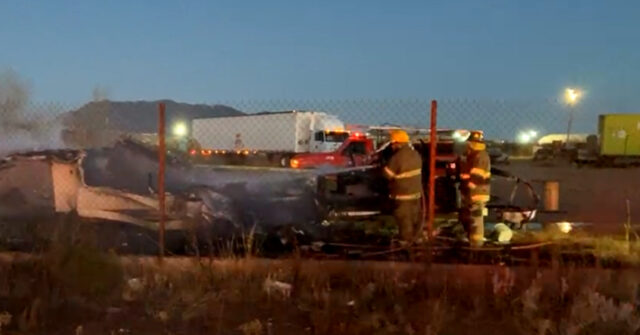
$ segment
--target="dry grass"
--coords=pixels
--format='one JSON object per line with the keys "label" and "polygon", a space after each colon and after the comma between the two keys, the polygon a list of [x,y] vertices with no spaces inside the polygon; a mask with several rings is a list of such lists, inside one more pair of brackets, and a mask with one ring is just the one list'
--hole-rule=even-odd
{"label": "dry grass", "polygon": [[569,234],[562,233],[555,229],[548,229],[544,231],[522,235],[514,237],[514,242],[519,243],[533,243],[545,241],[553,242],[560,249],[592,256],[601,262],[607,263],[614,263],[626,266],[640,266],[640,240],[634,238],[628,240],[621,236],[609,235],[595,236],[580,232],[573,232]]}
{"label": "dry grass", "polygon": [[[447,265],[428,266],[414,263],[323,261],[298,259],[269,260],[250,257],[200,258],[168,258],[160,264],[155,257],[120,257],[91,248],[89,242],[65,241],[57,243],[44,255],[0,254],[0,334],[247,334],[507,334],[635,334],[640,328],[640,269],[614,270],[555,267],[545,269],[489,266]],[[534,240],[552,240],[557,243],[585,245],[600,258],[638,264],[638,243],[610,238],[595,238],[578,234],[569,236],[548,230],[541,235],[526,236]],[[242,241],[251,244],[252,237]]]}
{"label": "dry grass", "polygon": [[112,256],[75,249],[70,249],[40,258],[34,257],[6,259],[0,264],[0,331],[4,334],[22,334],[38,332],[50,334],[70,334],[78,330],[84,334],[449,334],[601,334],[605,333],[632,334],[640,330],[639,295],[640,279],[638,270],[617,270],[563,268],[542,270],[483,266],[427,266],[411,263],[243,259],[218,260],[187,258],[168,258],[160,265],[155,258],[127,257],[115,262]]}

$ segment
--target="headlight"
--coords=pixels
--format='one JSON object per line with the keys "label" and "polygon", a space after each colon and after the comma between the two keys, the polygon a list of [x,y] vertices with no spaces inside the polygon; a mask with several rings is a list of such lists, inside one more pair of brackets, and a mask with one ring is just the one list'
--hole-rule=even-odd
{"label": "headlight", "polygon": [[454,140],[461,142],[463,142],[465,141],[470,137],[471,133],[470,131],[466,130],[455,130],[452,136]]}

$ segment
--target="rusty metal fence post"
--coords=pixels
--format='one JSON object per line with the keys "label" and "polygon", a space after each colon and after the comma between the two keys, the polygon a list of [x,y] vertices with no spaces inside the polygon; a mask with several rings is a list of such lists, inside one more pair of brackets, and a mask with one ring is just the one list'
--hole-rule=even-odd
{"label": "rusty metal fence post", "polygon": [[161,261],[165,254],[165,178],[166,151],[165,138],[165,103],[158,103],[158,159],[159,163],[158,170],[158,190],[159,212],[159,231],[158,233],[159,255]]}
{"label": "rusty metal fence post", "polygon": [[427,227],[428,235],[430,242],[433,238],[433,233],[435,214],[435,190],[436,168],[436,161],[437,131],[436,125],[437,121],[437,100],[431,100],[430,126],[429,169],[428,212],[428,218]]}

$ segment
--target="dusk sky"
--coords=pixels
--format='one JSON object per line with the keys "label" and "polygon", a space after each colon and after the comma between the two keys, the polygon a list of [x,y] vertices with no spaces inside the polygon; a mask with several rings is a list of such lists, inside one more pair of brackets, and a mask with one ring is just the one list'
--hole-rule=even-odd
{"label": "dusk sky", "polygon": [[0,2],[0,70],[12,69],[28,80],[35,100],[42,101],[80,102],[90,98],[92,89],[97,85],[107,88],[112,98],[120,100],[169,98],[190,103],[240,99],[445,98],[556,98],[566,85],[583,87],[591,99],[634,100],[640,83],[640,2],[630,1],[360,1],[7,1]]}

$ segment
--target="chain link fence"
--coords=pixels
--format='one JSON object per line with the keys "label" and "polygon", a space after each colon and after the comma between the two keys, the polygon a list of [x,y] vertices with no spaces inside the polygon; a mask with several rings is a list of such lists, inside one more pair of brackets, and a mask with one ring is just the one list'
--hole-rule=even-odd
{"label": "chain link fence", "polygon": [[[354,165],[353,156],[369,152],[385,141],[377,139],[376,130],[383,133],[391,127],[406,128],[411,135],[425,135],[429,125],[430,99],[363,99],[359,100],[309,100],[227,101],[215,104],[186,104],[165,100],[168,159],[166,174],[167,200],[167,229],[199,217],[210,215],[232,222],[255,223],[258,219],[285,222],[301,221],[301,213],[312,214],[313,204],[272,203],[271,199],[290,200],[305,192],[301,187],[307,182],[293,175],[302,171],[296,157],[282,153],[322,153],[311,160],[312,165],[320,165],[328,160],[341,167]],[[4,218],[24,218],[36,215],[75,212],[84,217],[133,223],[136,228],[156,227],[159,213],[157,197],[158,168],[158,102],[134,102],[96,101],[84,104],[38,103],[6,98],[0,101],[0,157],[0,215],[0,226],[15,229],[18,225],[3,225]],[[438,104],[438,129],[483,130],[486,140],[513,142],[523,141],[518,134],[535,131],[539,137],[549,134],[565,135],[572,114],[572,133],[597,133],[598,114],[632,111],[621,104],[593,101],[571,107],[559,100],[489,100],[439,99]],[[587,209],[598,207],[583,199],[567,206],[576,215],[575,220],[596,220],[612,222],[620,218]],[[219,165],[285,166],[282,174],[271,174],[259,168],[251,172],[211,170],[211,166]],[[525,165],[513,167],[529,179],[550,178],[544,170],[529,170]],[[374,140],[373,147],[343,146],[357,134]],[[554,178],[568,180],[576,173],[558,169]],[[575,196],[569,188],[563,188],[563,199]],[[193,193],[208,204],[193,204]],[[112,227],[113,240],[120,238],[121,232]],[[607,190],[615,184],[592,184]],[[627,178],[627,172],[619,172],[614,177]],[[635,191],[629,190],[619,197],[630,197]],[[325,155],[342,149],[341,154]],[[243,184],[241,191],[236,190],[237,184]],[[12,235],[2,230],[3,237]],[[526,141],[535,142],[535,135]],[[193,208],[200,212],[194,217]],[[229,203],[228,194],[235,200]]]}
{"label": "chain link fence", "polygon": [[[52,148],[84,148],[105,146],[124,135],[148,135],[157,133],[157,103],[147,102],[121,102],[101,101],[78,105],[51,102],[31,103],[20,100],[6,100],[0,103],[0,154],[16,151]],[[486,140],[517,141],[521,131],[534,130],[538,135],[551,134],[566,134],[570,115],[573,114],[571,133],[597,133],[598,114],[630,111],[626,106],[602,101],[592,101],[572,107],[560,100],[496,100],[438,99],[438,128],[483,130]],[[194,136],[192,127],[194,119],[250,115],[267,112],[304,111],[323,112],[336,118],[330,127],[338,129],[341,122],[343,128],[362,126],[394,126],[424,129],[429,128],[429,113],[430,99],[363,99],[359,100],[265,100],[227,101],[217,104],[185,104],[167,101],[167,135]],[[248,150],[278,146],[285,136],[284,128],[269,128],[261,117],[243,117],[241,121],[228,123],[235,128],[237,124],[245,124],[244,130],[257,134],[254,139],[266,142]],[[231,128],[225,128],[225,134],[208,134],[216,137],[215,141],[230,143],[215,149],[231,149],[235,146],[237,133]],[[207,132],[205,128],[198,130],[200,136]]]}

